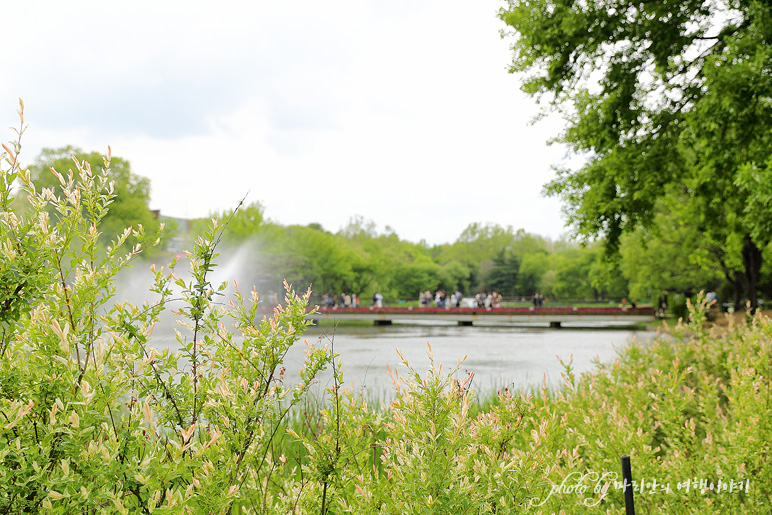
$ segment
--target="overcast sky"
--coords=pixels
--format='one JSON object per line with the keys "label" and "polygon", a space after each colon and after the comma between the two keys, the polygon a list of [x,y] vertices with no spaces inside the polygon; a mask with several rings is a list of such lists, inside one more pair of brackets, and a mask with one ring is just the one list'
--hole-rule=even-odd
{"label": "overcast sky", "polygon": [[[284,225],[318,222],[334,233],[356,214],[375,221],[380,230],[389,225],[402,239],[440,243],[454,241],[469,222],[496,223],[555,238],[565,232],[558,199],[541,197],[541,186],[554,176],[549,166],[562,163],[565,150],[545,143],[562,129],[558,118],[530,124],[538,109],[534,100],[520,93],[518,77],[507,72],[510,42],[499,37],[503,25],[496,16],[502,0],[383,0],[174,2],[135,0],[124,2],[9,1],[3,5],[3,49],[0,112],[4,127],[16,126],[17,97],[23,98],[28,126],[21,157],[30,163],[43,147],[78,146],[87,151],[111,152],[130,161],[134,172],[152,179],[152,207],[175,217],[197,217],[233,207],[248,190],[248,201],[262,201],[268,217]],[[12,139],[7,128],[2,141]]]}

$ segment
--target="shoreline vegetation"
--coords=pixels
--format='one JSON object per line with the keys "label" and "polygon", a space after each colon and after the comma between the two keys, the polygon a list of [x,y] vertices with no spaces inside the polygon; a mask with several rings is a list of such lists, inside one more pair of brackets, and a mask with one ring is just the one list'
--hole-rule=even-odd
{"label": "shoreline vegetation", "polygon": [[[468,301],[479,296],[506,307],[555,306],[641,305],[655,303],[665,288],[674,314],[683,315],[684,300],[696,287],[714,290],[723,301],[736,300],[728,282],[716,275],[711,259],[694,264],[673,261],[672,256],[685,253],[671,249],[665,258],[637,240],[622,244],[618,258],[611,258],[602,251],[602,241],[579,241],[568,236],[555,240],[509,227],[486,223],[470,223],[455,241],[432,245],[404,240],[391,230],[377,231],[375,222],[356,216],[337,231],[329,231],[316,222],[305,225],[285,225],[267,218],[265,209],[258,200],[240,206],[218,246],[225,257],[215,274],[255,286],[268,299],[281,293],[283,280],[296,285],[312,285],[321,305],[325,299],[344,306],[347,295],[367,305],[376,293],[384,296],[384,305],[418,306],[421,298],[430,305],[448,305],[461,294]],[[157,234],[163,223],[162,244],[144,249],[139,259],[162,266],[194,246],[196,239],[208,226],[210,217],[194,219],[171,218],[149,208],[150,181],[134,173],[127,160],[112,156],[109,179],[115,189],[115,197],[100,224],[100,245],[106,245],[126,227],[143,225],[146,234]],[[72,157],[96,170],[101,166],[101,155],[71,147],[44,150],[29,167],[31,179],[38,189],[49,188],[56,197],[62,197],[62,185],[50,168],[64,172],[73,167]],[[29,208],[23,194],[14,196],[12,208],[18,214]],[[129,271],[126,283],[142,280]],[[210,216],[224,220],[230,213],[220,212]],[[131,246],[138,240],[130,234],[127,241]],[[56,217],[55,209],[48,207],[49,216]]]}

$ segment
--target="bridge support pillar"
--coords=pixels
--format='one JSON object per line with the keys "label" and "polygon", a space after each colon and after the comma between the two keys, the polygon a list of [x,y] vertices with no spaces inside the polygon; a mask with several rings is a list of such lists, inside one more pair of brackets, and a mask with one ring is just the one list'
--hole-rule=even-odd
{"label": "bridge support pillar", "polygon": [[392,320],[374,320],[374,325],[377,326],[388,326],[392,325]]}
{"label": "bridge support pillar", "polygon": [[550,322],[549,323],[549,327],[552,328],[561,328],[561,322],[559,321],[552,321]]}
{"label": "bridge support pillar", "polygon": [[461,326],[473,326],[473,322],[471,321],[458,321],[458,325]]}

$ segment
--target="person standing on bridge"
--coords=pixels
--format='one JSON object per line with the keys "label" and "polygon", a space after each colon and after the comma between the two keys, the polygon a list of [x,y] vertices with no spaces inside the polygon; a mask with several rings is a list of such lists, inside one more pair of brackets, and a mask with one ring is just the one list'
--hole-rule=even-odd
{"label": "person standing on bridge", "polygon": [[373,299],[373,306],[376,308],[382,308],[383,306],[383,298],[382,294],[378,291],[374,294]]}

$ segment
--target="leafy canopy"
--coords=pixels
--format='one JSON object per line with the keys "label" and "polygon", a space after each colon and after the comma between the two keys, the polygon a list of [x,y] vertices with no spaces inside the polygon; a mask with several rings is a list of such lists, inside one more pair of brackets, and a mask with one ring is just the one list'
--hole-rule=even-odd
{"label": "leafy canopy", "polygon": [[[663,195],[666,184],[683,182],[692,197],[713,208],[713,224],[724,224],[727,216],[742,217],[744,203],[733,181],[741,165],[749,161],[765,167],[767,162],[772,115],[772,64],[770,48],[772,27],[769,4],[759,1],[636,1],[510,0],[499,16],[514,30],[514,58],[511,71],[525,74],[523,90],[544,100],[565,114],[568,126],[559,139],[585,160],[577,170],[562,169],[546,191],[564,198],[569,219],[582,234],[607,236],[609,244],[615,248],[622,232],[650,222],[657,198]],[[721,200],[730,200],[728,207],[721,204]]]}
{"label": "leafy canopy", "polygon": [[565,168],[546,187],[546,193],[562,197],[569,220],[580,234],[592,237],[604,236],[609,251],[616,253],[623,233],[653,225],[659,198],[676,194],[692,207],[700,231],[710,240],[729,245],[740,240],[741,278],[737,281],[755,308],[763,248],[772,240],[769,225],[748,207],[762,205],[766,192],[751,186],[769,173],[772,137],[772,16],[769,2],[761,0],[642,0],[636,1],[508,0],[508,6],[500,11],[500,18],[514,30],[512,71],[525,74],[523,90],[544,100],[564,115],[568,126],[558,138],[582,159],[583,164],[575,169]]}

